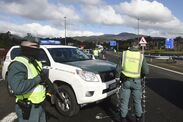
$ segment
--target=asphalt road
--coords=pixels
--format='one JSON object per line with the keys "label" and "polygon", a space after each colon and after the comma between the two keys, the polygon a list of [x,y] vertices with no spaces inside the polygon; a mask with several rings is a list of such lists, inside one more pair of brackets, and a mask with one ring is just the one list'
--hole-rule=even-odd
{"label": "asphalt road", "polygon": [[[151,75],[147,76],[146,83],[146,92],[147,90],[146,97],[147,95],[146,100],[147,100],[146,105],[146,109],[145,118],[146,122],[183,122],[183,76],[178,74],[163,70],[158,68],[152,67],[150,67],[150,71]],[[48,102],[46,103],[47,105],[47,110],[46,108],[48,122],[59,122],[57,121],[64,122],[118,122],[119,117],[116,109],[114,109],[115,99],[112,99],[112,101],[104,101],[100,103],[96,104],[92,104],[81,109],[81,110],[78,115],[74,116],[75,117],[69,118],[65,117],[59,114],[55,107],[53,106]],[[0,81],[0,120],[1,120],[10,113],[15,111],[14,110],[14,98],[9,96],[8,96],[6,88],[4,81]],[[133,111],[129,111],[129,116],[130,122],[134,122],[134,116]],[[101,112],[103,116],[104,114],[104,119],[96,119],[96,115],[100,114]],[[115,57],[110,56],[106,58],[116,61],[116,57]]]}

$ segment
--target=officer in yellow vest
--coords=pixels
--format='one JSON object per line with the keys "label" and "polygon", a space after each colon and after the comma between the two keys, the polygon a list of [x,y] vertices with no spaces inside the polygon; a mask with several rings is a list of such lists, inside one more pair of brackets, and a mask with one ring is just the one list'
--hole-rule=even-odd
{"label": "officer in yellow vest", "polygon": [[[41,81],[41,76],[37,70],[42,70],[42,64],[37,59],[40,49],[39,50],[39,45],[36,38],[32,37],[27,37],[27,39],[21,43],[21,54],[15,58],[12,62],[9,67],[8,74],[8,83],[10,86],[16,98],[16,105],[15,107],[19,122],[25,122],[23,121],[30,122],[46,122],[45,109],[44,111],[43,104],[46,97],[46,89],[44,85],[41,85],[43,81]],[[34,63],[38,64],[36,68],[33,64]]]}
{"label": "officer in yellow vest", "polygon": [[127,122],[127,119],[126,119],[128,112],[128,105],[130,96],[132,93],[133,103],[135,108],[136,122],[141,122],[142,120],[142,110],[141,101],[142,93],[141,78],[148,74],[149,73],[149,69],[145,57],[144,59],[144,55],[138,50],[139,46],[137,42],[135,43],[134,43],[132,47],[129,48],[129,50],[123,51],[121,58],[118,65],[117,66],[117,77],[121,79],[122,83],[122,86],[120,90],[120,108],[121,122]]}
{"label": "officer in yellow vest", "polygon": [[100,49],[96,48],[93,50],[93,54],[96,60],[97,59],[99,58],[99,50]]}

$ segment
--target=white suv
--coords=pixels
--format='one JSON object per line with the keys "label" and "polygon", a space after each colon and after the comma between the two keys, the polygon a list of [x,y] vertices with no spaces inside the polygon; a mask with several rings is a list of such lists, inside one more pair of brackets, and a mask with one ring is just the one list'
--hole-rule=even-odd
{"label": "white suv", "polygon": [[[115,70],[116,64],[108,61],[100,60],[93,60],[89,58],[86,54],[79,50],[79,48],[71,46],[55,45],[41,45],[40,48],[41,48],[40,59],[42,61],[44,68],[49,70],[48,77],[52,83],[57,86],[59,92],[63,97],[65,101],[61,101],[57,95],[52,103],[55,103],[56,107],[62,115],[72,116],[78,113],[81,107],[86,104],[96,102],[105,98],[115,93],[117,89],[115,77]],[[8,67],[11,62],[16,56],[20,54],[21,50],[19,46],[13,46],[9,51],[6,56],[6,58],[3,64],[2,75],[3,79],[6,81],[7,76],[8,72]]]}

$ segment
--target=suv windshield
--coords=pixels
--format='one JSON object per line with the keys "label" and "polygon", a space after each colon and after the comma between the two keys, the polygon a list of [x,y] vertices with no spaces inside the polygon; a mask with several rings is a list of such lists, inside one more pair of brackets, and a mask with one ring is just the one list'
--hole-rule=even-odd
{"label": "suv windshield", "polygon": [[61,62],[59,63],[64,62],[70,62],[77,61],[90,60],[90,59],[85,53],[81,51],[77,48],[50,48],[48,49],[50,53],[51,54],[54,61],[57,62]]}

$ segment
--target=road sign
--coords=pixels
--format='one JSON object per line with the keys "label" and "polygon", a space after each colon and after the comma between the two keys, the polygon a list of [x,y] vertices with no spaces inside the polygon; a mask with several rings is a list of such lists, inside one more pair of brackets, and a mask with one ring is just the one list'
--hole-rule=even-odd
{"label": "road sign", "polygon": [[116,41],[110,41],[110,46],[117,46],[117,45]]}
{"label": "road sign", "polygon": [[145,44],[140,44],[140,46],[145,47],[147,45]]}
{"label": "road sign", "polygon": [[142,37],[139,43],[141,46],[146,46],[147,43],[144,37]]}
{"label": "road sign", "polygon": [[167,38],[165,41],[165,47],[169,49],[173,49],[174,47],[174,40],[171,38]]}

